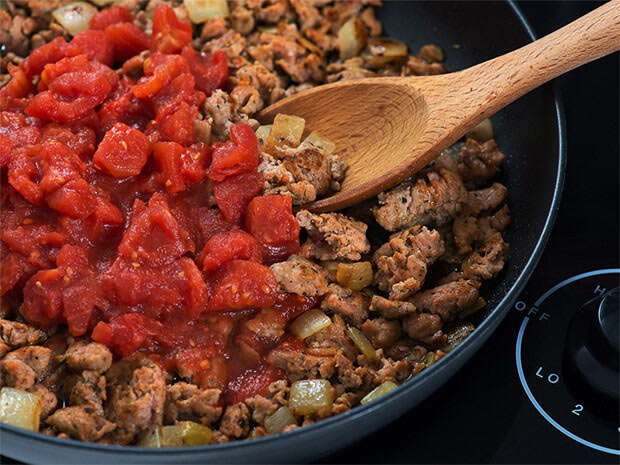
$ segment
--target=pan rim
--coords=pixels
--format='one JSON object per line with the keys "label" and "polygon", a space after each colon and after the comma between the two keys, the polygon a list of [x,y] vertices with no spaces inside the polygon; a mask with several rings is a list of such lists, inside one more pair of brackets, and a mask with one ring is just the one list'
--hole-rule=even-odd
{"label": "pan rim", "polygon": [[[345,424],[370,415],[388,405],[397,403],[408,396],[428,380],[440,377],[442,373],[462,364],[478,350],[469,348],[481,340],[484,342],[502,321],[528,282],[538,263],[547,244],[557,216],[563,191],[567,161],[566,136],[566,123],[561,95],[557,81],[544,85],[552,88],[557,127],[558,145],[558,163],[553,194],[549,210],[540,236],[529,258],[513,284],[491,313],[482,321],[469,338],[459,345],[439,364],[434,365],[374,402],[364,405],[360,405],[346,412],[341,413],[307,426],[284,433],[276,434],[250,440],[243,440],[226,443],[201,446],[158,449],[133,446],[124,446],[97,444],[70,439],[62,439],[0,423],[0,435],[7,432],[20,437],[44,442],[62,449],[88,450],[106,456],[124,455],[129,456],[161,457],[182,455],[187,456],[202,456],[240,449],[248,449],[286,441],[304,435],[308,436],[319,430],[324,433],[338,428]],[[514,0],[505,0],[532,41],[536,41],[537,37],[525,16]]]}

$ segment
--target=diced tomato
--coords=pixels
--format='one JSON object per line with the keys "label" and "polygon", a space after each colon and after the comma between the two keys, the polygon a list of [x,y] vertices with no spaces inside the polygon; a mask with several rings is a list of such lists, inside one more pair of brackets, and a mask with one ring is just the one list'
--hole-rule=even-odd
{"label": "diced tomato", "polygon": [[22,113],[4,111],[0,113],[0,133],[10,138],[12,147],[15,148],[31,145],[36,145],[41,138],[41,132],[39,128],[33,121],[36,118],[26,117]]}
{"label": "diced tomato", "polygon": [[151,42],[151,51],[164,53],[168,54],[179,53],[183,47],[191,42],[192,36],[192,29],[191,24],[178,19],[174,10],[169,6],[165,4],[161,4],[156,8],[153,19]]}
{"label": "diced tomato", "polygon": [[231,124],[230,128],[231,140],[224,143],[217,142],[212,145],[212,163],[207,176],[215,181],[223,181],[226,177],[255,169],[258,165],[258,142],[255,134],[249,125],[242,124]]}
{"label": "diced tomato", "polygon": [[112,44],[106,36],[103,30],[96,30],[92,29],[83,31],[75,36],[71,41],[71,44],[75,44],[80,48],[83,54],[87,56],[89,60],[95,60],[105,65],[110,66],[114,65],[114,48]]}
{"label": "diced tomato", "polygon": [[103,139],[99,145],[94,155],[93,160],[96,167],[109,173],[116,178],[123,178],[138,175],[146,163],[150,150],[150,144],[148,138],[141,132],[122,123],[116,123],[111,129],[107,131]]}
{"label": "diced tomato", "polygon": [[115,227],[123,224],[124,219],[120,210],[104,197],[98,196],[96,200],[96,205],[93,213],[84,219],[78,220],[65,217],[61,218],[59,222],[65,232],[72,238],[72,242],[80,245],[92,247],[101,239],[106,231]]}
{"label": "diced tomato", "polygon": [[37,90],[42,91],[47,89],[50,83],[60,76],[67,73],[79,71],[98,74],[106,78],[112,89],[119,83],[119,78],[113,70],[107,66],[96,61],[89,61],[86,55],[78,55],[73,57],[64,58],[55,63],[47,64],[41,74],[41,78]]}
{"label": "diced tomato", "polygon": [[81,125],[75,125],[68,126],[58,123],[50,123],[44,127],[42,134],[42,143],[44,146],[46,142],[53,140],[60,142],[76,152],[81,158],[90,158],[95,151],[96,139],[94,130],[89,127]]}
{"label": "diced tomato", "polygon": [[218,206],[227,220],[236,223],[240,223],[247,206],[252,199],[263,191],[264,187],[263,174],[255,171],[250,171],[228,177],[221,182],[215,182],[213,190],[215,199]]}
{"label": "diced tomato", "polygon": [[96,197],[91,191],[89,184],[84,179],[75,179],[67,182],[59,188],[46,196],[46,201],[51,208],[61,214],[69,217],[78,219],[87,217],[94,211],[96,204]]}
{"label": "diced tomato", "polygon": [[147,58],[144,63],[144,70],[145,76],[138,81],[132,88],[133,94],[138,98],[144,99],[153,97],[166,85],[171,82],[176,77],[183,73],[189,73],[189,69],[185,60],[181,56],[156,53]]}
{"label": "diced tomato", "polygon": [[107,100],[101,106],[97,114],[100,121],[100,130],[104,133],[111,128],[117,122],[121,122],[138,129],[144,130],[147,124],[150,119],[149,112],[144,102],[136,98],[131,91],[132,83],[130,78],[123,76],[117,88],[111,92]]}
{"label": "diced tomato", "polygon": [[19,253],[10,252],[0,260],[0,296],[2,296],[15,287],[20,281],[31,273],[32,265],[29,264],[27,258]]}
{"label": "diced tomato", "polygon": [[206,176],[206,171],[205,167],[210,163],[210,152],[208,146],[203,143],[197,143],[185,148],[181,157],[181,171],[184,179],[190,182],[196,183],[202,181]]}
{"label": "diced tomato", "polygon": [[191,45],[186,45],[183,49],[181,54],[187,61],[189,68],[195,79],[195,87],[209,96],[217,89],[221,89],[225,86],[229,73],[225,52],[218,51],[211,55],[203,53],[197,53]]}
{"label": "diced tomato", "polygon": [[236,225],[226,220],[219,209],[215,208],[202,207],[196,210],[196,224],[200,237],[201,241],[200,245],[204,246],[211,238],[217,234],[236,228]]}
{"label": "diced tomato", "polygon": [[172,262],[187,252],[193,252],[195,247],[187,232],[179,227],[177,222],[170,212],[169,206],[163,196],[154,193],[147,206],[139,200],[134,201],[131,221],[123,236],[118,249],[120,254],[133,262],[145,265],[157,265]]}
{"label": "diced tomato", "polygon": [[130,22],[121,22],[107,26],[104,31],[107,38],[114,48],[115,61],[122,62],[149,48],[149,35]]}
{"label": "diced tomato", "polygon": [[9,136],[0,133],[0,169],[8,165],[11,158],[12,148],[13,147],[12,142]]}
{"label": "diced tomato", "polygon": [[166,140],[178,143],[182,145],[188,145],[194,143],[195,135],[194,122],[198,120],[198,110],[195,106],[191,106],[183,101],[177,108],[175,112],[164,118],[156,118],[159,127],[159,131]]}
{"label": "diced tomato", "polygon": [[103,30],[113,24],[125,22],[133,23],[134,17],[126,8],[119,6],[112,6],[99,12],[92,17],[89,23],[90,30]]}
{"label": "diced tomato", "polygon": [[277,282],[272,272],[263,265],[253,262],[241,260],[235,260],[227,263],[217,270],[209,280],[211,285],[211,297],[208,304],[208,310],[235,310],[249,308],[266,308],[274,305],[276,301],[277,287]]}
{"label": "diced tomato", "polygon": [[154,146],[153,155],[156,165],[160,172],[159,181],[165,188],[167,193],[173,193],[185,190],[185,185],[181,173],[181,157],[184,150],[183,146],[175,142],[157,142]]}
{"label": "diced tomato", "polygon": [[67,321],[71,335],[78,336],[85,334],[91,324],[95,306],[100,305],[101,295],[94,270],[89,263],[86,251],[82,248],[69,245],[65,245],[60,251],[57,258],[57,268],[38,272],[29,280],[24,289],[24,315],[27,320],[47,329],[56,324]]}
{"label": "diced tomato", "polygon": [[284,260],[290,255],[298,252],[300,246],[299,239],[300,227],[292,212],[292,200],[290,196],[274,195],[254,197],[248,206],[245,219],[247,229],[255,238],[261,246],[264,262],[271,263]]}
{"label": "diced tomato", "polygon": [[208,297],[208,289],[196,264],[190,258],[184,257],[161,265],[151,264],[141,264],[136,261],[119,256],[105,274],[103,278],[103,289],[106,299],[114,305],[137,310],[152,318],[176,317],[194,318],[205,310]]}
{"label": "diced tomato", "polygon": [[249,234],[240,230],[229,230],[215,235],[207,242],[201,255],[203,257],[203,271],[208,272],[216,270],[224,264],[233,260],[244,260],[261,263],[262,259],[262,254],[259,246],[255,239]]}
{"label": "diced tomato", "polygon": [[8,65],[8,70],[11,77],[9,83],[0,90],[0,111],[13,110],[23,110],[29,102],[28,95],[35,89],[31,81],[22,69],[10,63]]}
{"label": "diced tomato", "polygon": [[285,372],[275,367],[266,364],[258,367],[244,371],[239,376],[228,383],[225,395],[226,402],[232,404],[245,401],[246,399],[260,395],[265,395],[270,385],[277,380],[286,378]]}
{"label": "diced tomato", "polygon": [[122,356],[127,356],[133,353],[145,343],[148,338],[158,338],[164,330],[163,324],[158,321],[138,313],[124,314],[113,319],[109,323],[103,322],[99,322],[95,327],[92,333],[92,339],[113,348],[115,352]]}
{"label": "diced tomato", "polygon": [[50,42],[33,50],[27,58],[18,65],[25,73],[28,78],[41,73],[45,65],[50,63],[54,63],[65,57],[69,57],[78,55],[82,53],[81,48],[76,44],[67,43],[62,37],[58,37]]}
{"label": "diced tomato", "polygon": [[179,351],[175,357],[175,367],[177,372],[181,374],[185,378],[191,378],[192,382],[204,388],[211,388],[223,390],[226,385],[228,377],[228,361],[219,355],[216,347],[208,346],[204,347],[192,347]]}
{"label": "diced tomato", "polygon": [[112,88],[106,78],[99,74],[80,71],[63,74],[49,84],[49,91],[39,92],[25,110],[27,114],[42,119],[56,121],[67,121],[84,115],[102,102]]}

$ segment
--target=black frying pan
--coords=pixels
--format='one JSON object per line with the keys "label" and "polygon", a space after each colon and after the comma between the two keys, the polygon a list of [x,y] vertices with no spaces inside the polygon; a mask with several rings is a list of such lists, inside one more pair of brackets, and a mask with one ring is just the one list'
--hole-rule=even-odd
{"label": "black frying pan", "polygon": [[[489,305],[477,316],[476,331],[462,344],[441,361],[379,400],[309,426],[287,433],[249,441],[242,441],[219,445],[161,450],[106,446],[54,438],[3,425],[0,431],[0,447],[3,455],[31,463],[89,464],[94,463],[216,463],[235,462],[266,463],[307,461],[335,451],[384,426],[426,398],[445,382],[479,349],[506,314],[529,278],[546,244],[559,204],[565,169],[565,128],[559,92],[551,85],[546,85],[525,96],[492,118],[499,147],[507,156],[498,180],[508,186],[512,223],[506,234],[511,250],[511,257],[507,267],[493,282],[486,284],[482,292]],[[534,36],[526,20],[513,2],[406,2],[385,0],[385,5],[377,11],[387,34],[403,41],[416,53],[424,43],[436,43],[446,51],[448,64],[452,70],[462,69],[513,50],[533,40]]]}

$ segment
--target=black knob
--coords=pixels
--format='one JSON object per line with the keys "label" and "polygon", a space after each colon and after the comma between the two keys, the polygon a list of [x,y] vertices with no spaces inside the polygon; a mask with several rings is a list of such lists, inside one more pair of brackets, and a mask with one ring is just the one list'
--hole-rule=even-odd
{"label": "black knob", "polygon": [[582,306],[575,314],[570,323],[567,334],[565,350],[568,363],[581,384],[596,397],[603,396],[609,400],[618,402],[620,387],[620,381],[618,365],[619,361],[619,340],[620,288],[616,288],[592,300]]}

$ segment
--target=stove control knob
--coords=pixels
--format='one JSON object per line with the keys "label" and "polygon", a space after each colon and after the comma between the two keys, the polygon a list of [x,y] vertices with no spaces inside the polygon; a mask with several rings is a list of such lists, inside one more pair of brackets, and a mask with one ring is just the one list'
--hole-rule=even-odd
{"label": "stove control knob", "polygon": [[618,402],[620,388],[619,361],[620,329],[619,325],[620,309],[620,286],[584,304],[574,315],[568,328],[565,349],[565,353],[569,365],[581,384],[589,391],[593,393],[598,397],[602,395],[609,400]]}

